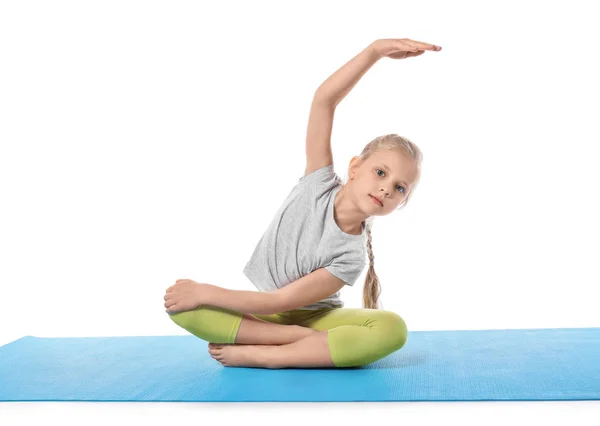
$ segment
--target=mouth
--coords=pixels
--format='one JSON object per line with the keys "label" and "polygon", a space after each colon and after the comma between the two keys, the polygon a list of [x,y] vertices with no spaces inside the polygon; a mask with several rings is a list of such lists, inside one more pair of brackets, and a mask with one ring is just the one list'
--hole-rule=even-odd
{"label": "mouth", "polygon": [[369,194],[369,195],[374,202],[380,206],[384,206],[383,205],[377,198],[372,196],[372,195]]}

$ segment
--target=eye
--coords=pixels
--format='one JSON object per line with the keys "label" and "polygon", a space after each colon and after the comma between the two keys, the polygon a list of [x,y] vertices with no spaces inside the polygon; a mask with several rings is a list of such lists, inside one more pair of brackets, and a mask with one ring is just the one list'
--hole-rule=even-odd
{"label": "eye", "polygon": [[[403,186],[399,185],[397,186],[400,188],[402,188],[402,191],[400,192],[405,193],[406,189]],[[380,169],[376,169],[376,172],[381,171],[382,173],[386,173],[384,171]],[[382,175],[379,175],[379,172],[378,175],[380,176]]]}

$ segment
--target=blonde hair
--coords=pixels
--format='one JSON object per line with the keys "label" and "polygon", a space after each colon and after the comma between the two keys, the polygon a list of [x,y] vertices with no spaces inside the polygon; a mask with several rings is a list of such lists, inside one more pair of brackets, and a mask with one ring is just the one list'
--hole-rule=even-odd
{"label": "blonde hair", "polygon": [[[421,150],[411,141],[407,138],[396,134],[387,134],[375,138],[366,145],[358,157],[363,161],[370,157],[373,153],[384,150],[401,149],[413,158],[417,166],[418,172],[415,181],[411,190],[403,202],[397,210],[405,206],[418,183],[420,177],[421,165],[423,156]],[[381,291],[379,280],[374,268],[374,258],[372,246],[372,236],[371,231],[372,227],[373,215],[365,220],[365,231],[367,236],[367,240],[366,244],[369,258],[369,266],[364,283],[363,298],[363,307],[370,309],[379,309],[378,301]]]}

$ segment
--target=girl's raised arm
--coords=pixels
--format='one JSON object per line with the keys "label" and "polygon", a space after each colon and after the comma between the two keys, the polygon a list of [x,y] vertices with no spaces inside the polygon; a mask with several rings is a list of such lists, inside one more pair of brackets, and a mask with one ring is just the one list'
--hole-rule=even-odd
{"label": "girl's raised arm", "polygon": [[366,72],[380,57],[373,43],[331,75],[317,90],[312,102],[307,129],[306,144],[306,163],[305,176],[318,169],[334,163],[331,147],[331,138],[335,108]]}
{"label": "girl's raised arm", "polygon": [[380,39],[373,42],[333,74],[323,83],[319,87],[314,96],[309,117],[306,140],[306,163],[305,176],[320,168],[333,163],[333,157],[331,147],[331,137],[335,108],[370,68],[380,59],[384,57],[395,59],[402,59],[421,55],[426,50],[439,51],[442,47],[427,43],[403,38],[401,39]]}

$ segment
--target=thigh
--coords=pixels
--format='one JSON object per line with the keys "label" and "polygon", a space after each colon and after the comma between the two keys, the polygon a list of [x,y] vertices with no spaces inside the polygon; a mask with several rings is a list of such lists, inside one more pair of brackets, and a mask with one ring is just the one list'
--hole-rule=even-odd
{"label": "thigh", "polygon": [[349,325],[369,328],[386,329],[401,329],[406,327],[404,320],[399,315],[392,311],[374,309],[354,308],[330,308],[321,310],[313,315],[297,323],[300,325],[313,328],[320,331],[329,330],[341,326]]}
{"label": "thigh", "polygon": [[[173,322],[192,334],[208,342],[221,343],[235,343],[236,336],[244,315],[242,312],[227,309],[210,305],[204,305],[193,310],[176,313],[169,316]],[[280,324],[286,324],[286,319],[276,314],[270,315],[253,315],[263,320]]]}

